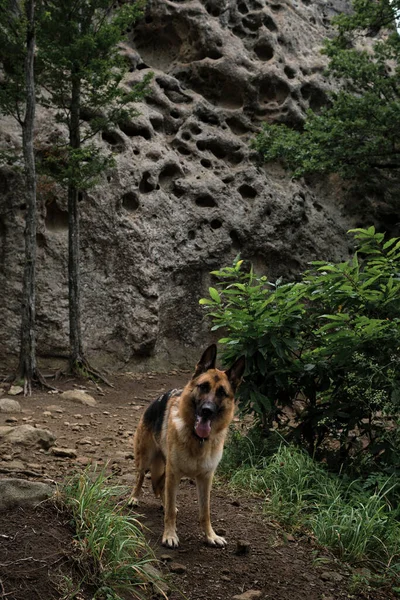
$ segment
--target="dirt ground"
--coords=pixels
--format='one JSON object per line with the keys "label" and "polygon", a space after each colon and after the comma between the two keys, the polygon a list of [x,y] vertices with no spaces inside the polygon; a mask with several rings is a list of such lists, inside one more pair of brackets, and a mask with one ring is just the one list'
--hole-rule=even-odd
{"label": "dirt ground", "polygon": [[[351,598],[361,600],[388,600],[393,597],[388,590],[353,591],[351,573],[331,556],[317,548],[311,540],[294,538],[275,525],[265,521],[262,515],[262,499],[235,495],[221,482],[214,486],[212,494],[212,521],[217,533],[226,536],[229,543],[226,549],[209,548],[204,543],[198,527],[196,492],[194,482],[187,480],[182,481],[178,497],[178,534],[182,545],[176,550],[167,550],[160,545],[163,515],[158,501],[152,496],[150,482],[146,479],[142,503],[137,510],[156,555],[161,561],[161,568],[168,578],[171,599],[205,600],[228,600],[250,590],[258,591],[261,599],[288,600],[338,600]],[[66,476],[91,464],[105,465],[108,461],[116,483],[132,486],[134,478],[132,443],[135,427],[144,408],[163,391],[184,385],[190,373],[174,371],[168,374],[126,374],[111,378],[115,388],[101,387],[102,392],[93,384],[67,380],[56,383],[60,390],[85,387],[87,392],[96,398],[97,406],[89,407],[63,400],[58,393],[37,392],[30,398],[17,397],[24,411],[18,414],[0,414],[0,425],[17,424],[29,423],[50,429],[57,436],[57,446],[77,450],[74,458],[56,457],[49,451],[4,445],[0,447],[0,477],[27,477],[26,472],[38,474],[32,478],[60,481]],[[66,517],[55,510],[42,507],[37,510],[17,510],[0,513],[0,597],[9,600],[49,600],[62,598],[59,582],[62,576],[64,592],[70,573],[73,580],[73,546],[71,526]],[[245,554],[238,554],[238,541],[244,541],[250,551]],[[89,592],[80,597],[92,597]]]}

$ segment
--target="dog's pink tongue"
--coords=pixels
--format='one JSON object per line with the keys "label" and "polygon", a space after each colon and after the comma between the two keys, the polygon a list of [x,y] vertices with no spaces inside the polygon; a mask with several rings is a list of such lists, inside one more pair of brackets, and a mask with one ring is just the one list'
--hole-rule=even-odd
{"label": "dog's pink tongue", "polygon": [[200,419],[196,422],[195,429],[195,431],[198,437],[203,438],[208,438],[209,435],[211,430],[211,422],[210,420],[204,421]]}

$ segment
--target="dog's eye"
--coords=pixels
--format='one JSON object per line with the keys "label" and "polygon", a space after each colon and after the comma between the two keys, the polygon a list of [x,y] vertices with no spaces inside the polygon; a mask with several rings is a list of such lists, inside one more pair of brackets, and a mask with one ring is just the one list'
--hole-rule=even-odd
{"label": "dog's eye", "polygon": [[221,386],[217,389],[216,394],[217,396],[221,398],[223,398],[227,396],[228,395],[224,387]]}
{"label": "dog's eye", "polygon": [[200,383],[198,387],[201,393],[208,393],[210,390],[210,384],[207,382],[205,382],[201,384]]}

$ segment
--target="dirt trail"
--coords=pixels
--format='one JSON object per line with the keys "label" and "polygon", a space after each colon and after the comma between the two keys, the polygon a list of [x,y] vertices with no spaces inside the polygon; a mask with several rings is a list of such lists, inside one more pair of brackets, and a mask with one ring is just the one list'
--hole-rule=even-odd
{"label": "dirt trail", "polygon": [[[259,591],[253,597],[278,600],[337,600],[346,598],[380,600],[392,598],[387,592],[377,591],[350,593],[348,571],[326,554],[322,553],[307,539],[296,539],[268,523],[262,517],[262,499],[235,496],[221,484],[214,486],[212,497],[212,521],[217,533],[226,536],[229,543],[226,549],[209,548],[203,542],[198,525],[196,492],[194,483],[189,480],[182,481],[178,496],[178,534],[182,545],[177,550],[169,551],[160,546],[163,517],[159,502],[152,496],[150,482],[146,479],[143,497],[138,511],[156,555],[162,560],[164,572],[168,574],[172,600],[186,598],[190,600],[227,600],[250,590]],[[57,437],[57,446],[76,450],[77,456],[73,458],[61,458],[43,450],[28,450],[4,445],[0,447],[0,477],[8,476],[7,471],[30,470],[57,481],[91,463],[102,465],[109,461],[115,480],[125,485],[132,485],[134,479],[132,441],[135,427],[145,406],[163,391],[183,385],[190,373],[176,371],[169,374],[122,375],[113,378],[114,389],[103,387],[102,393],[92,384],[86,384],[87,391],[96,398],[97,406],[89,407],[75,404],[61,398],[60,394],[38,393],[27,399],[17,397],[24,411],[18,414],[0,414],[0,427],[10,419],[16,424],[30,423],[50,429]],[[51,577],[51,569],[43,567],[39,577],[31,576],[33,583],[17,587],[11,576],[12,539],[20,538],[28,530],[23,516],[4,514],[0,515],[0,535],[5,542],[0,545],[0,598],[28,600],[58,598],[54,583],[45,597],[42,584],[46,574]],[[236,552],[238,539],[249,543],[249,552],[241,555]],[[60,390],[81,387],[75,379],[59,383]],[[41,528],[39,518],[37,523],[29,525],[29,531]],[[18,560],[24,561],[22,553]]]}

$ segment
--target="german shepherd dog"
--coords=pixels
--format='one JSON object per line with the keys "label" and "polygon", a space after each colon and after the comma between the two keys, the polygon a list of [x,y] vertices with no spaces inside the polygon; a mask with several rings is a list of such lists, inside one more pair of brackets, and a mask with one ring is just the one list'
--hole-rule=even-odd
{"label": "german shepherd dog", "polygon": [[224,443],[235,409],[234,394],[242,378],[245,367],[245,359],[241,356],[228,371],[222,371],[215,368],[217,349],[215,343],[206,349],[196,367],[194,374],[183,390],[171,390],[151,403],[140,420],[134,439],[135,464],[138,474],[137,481],[129,502],[130,506],[137,505],[146,471],[150,470],[153,490],[157,498],[161,497],[164,508],[164,531],[161,543],[170,548],[176,548],[179,544],[176,528],[176,496],[181,477],[186,476],[196,480],[199,509],[200,524],[209,545],[221,547],[226,545],[226,540],[215,533],[210,522],[210,493],[214,472],[222,456]]}

